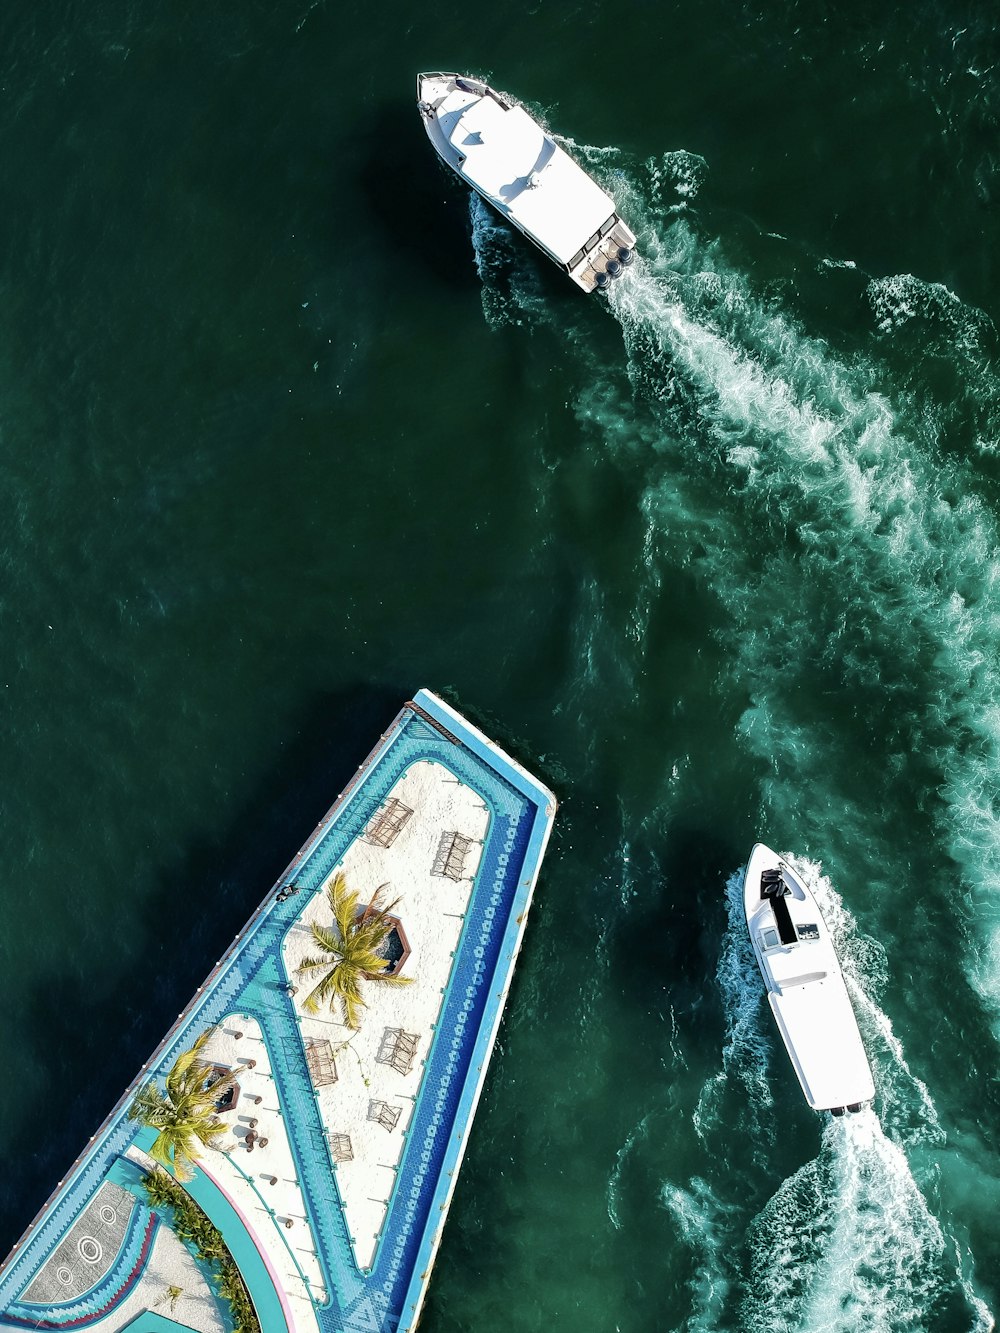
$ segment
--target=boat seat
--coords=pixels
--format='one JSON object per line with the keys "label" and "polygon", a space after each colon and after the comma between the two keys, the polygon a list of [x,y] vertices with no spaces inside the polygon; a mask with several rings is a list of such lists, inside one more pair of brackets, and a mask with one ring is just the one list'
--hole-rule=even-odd
{"label": "boat seat", "polygon": [[790,989],[825,979],[828,974],[826,971],[816,971],[799,975],[782,980],[778,983],[780,992],[784,992]]}
{"label": "boat seat", "polygon": [[766,898],[778,896],[790,896],[791,891],[779,868],[765,869],[761,874],[760,889],[761,897]]}

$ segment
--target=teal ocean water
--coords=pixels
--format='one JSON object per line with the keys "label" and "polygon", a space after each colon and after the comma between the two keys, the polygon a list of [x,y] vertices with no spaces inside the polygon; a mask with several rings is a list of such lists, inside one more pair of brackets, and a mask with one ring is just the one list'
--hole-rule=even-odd
{"label": "teal ocean water", "polygon": [[[424,1316],[427,1333],[549,1330],[827,1333],[990,1330],[1000,1301],[998,1042],[1000,1038],[1000,379],[997,372],[1000,43],[987,5],[924,0],[909,4],[506,4],[452,11],[388,2],[151,7],[42,1],[0,15],[0,487],[0,793],[4,864],[0,942],[0,1247],[5,1252],[404,698],[423,684],[442,690],[558,790],[562,810]],[[434,158],[414,109],[414,72],[445,67],[482,73],[547,121],[619,200],[642,256],[608,302],[585,298],[461,190]],[[808,1112],[770,1026],[743,938],[734,877],[758,837],[798,858],[835,926],[879,1090],[873,1112],[837,1122]]]}

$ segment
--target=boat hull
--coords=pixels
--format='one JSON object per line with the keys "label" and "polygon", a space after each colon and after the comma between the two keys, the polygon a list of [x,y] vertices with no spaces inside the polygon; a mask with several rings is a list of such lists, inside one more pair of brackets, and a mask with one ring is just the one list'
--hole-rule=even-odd
{"label": "boat hull", "polygon": [[769,1006],[808,1105],[816,1111],[857,1111],[875,1096],[870,1066],[832,939],[812,891],[786,861],[760,843],[753,850],[744,875],[744,906],[751,945],[765,984]]}
{"label": "boat hull", "polygon": [[506,218],[585,291],[608,289],[627,269],[634,255],[636,237],[619,216],[613,200],[516,101],[469,76],[441,72],[420,74],[417,79],[417,103],[427,134],[438,155],[460,178]]}

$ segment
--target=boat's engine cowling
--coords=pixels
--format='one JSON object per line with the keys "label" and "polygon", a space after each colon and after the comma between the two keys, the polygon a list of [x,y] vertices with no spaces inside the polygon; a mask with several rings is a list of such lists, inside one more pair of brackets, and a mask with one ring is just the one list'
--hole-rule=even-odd
{"label": "boat's engine cowling", "polygon": [[618,258],[621,262],[626,267],[632,263],[634,259],[634,252],[631,248],[625,247],[620,247],[618,251]]}
{"label": "boat's engine cowling", "polygon": [[595,280],[595,284],[598,290],[606,291],[610,286],[610,278],[606,272],[597,272]]}
{"label": "boat's engine cowling", "polygon": [[615,258],[610,258],[607,263],[606,268],[610,277],[617,278],[623,271],[623,266],[619,260]]}

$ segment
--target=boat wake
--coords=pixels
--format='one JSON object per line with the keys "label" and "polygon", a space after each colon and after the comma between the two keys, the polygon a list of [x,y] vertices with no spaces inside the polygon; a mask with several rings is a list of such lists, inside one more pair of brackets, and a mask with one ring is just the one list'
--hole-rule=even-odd
{"label": "boat wake", "polygon": [[[720,243],[703,238],[689,206],[708,170],[696,154],[670,153],[631,169],[617,150],[572,145],[642,231],[636,263],[610,288],[610,307],[623,331],[631,393],[623,392],[601,365],[576,403],[577,414],[605,448],[644,453],[659,464],[646,475],[641,503],[653,537],[644,555],[650,580],[662,582],[665,568],[685,568],[724,615],[728,692],[750,700],[737,731],[741,744],[763,775],[764,796],[778,826],[804,785],[862,830],[866,815],[854,805],[857,754],[831,765],[838,734],[829,719],[805,714],[795,699],[815,697],[816,689],[795,690],[798,682],[857,700],[857,716],[888,717],[878,801],[885,810],[922,800],[939,831],[939,845],[961,873],[973,913],[966,958],[968,977],[1000,1025],[1000,824],[992,795],[1000,765],[1000,671],[993,648],[1000,634],[1000,529],[966,463],[946,449],[950,408],[910,381],[887,392],[883,349],[920,328],[922,359],[945,347],[984,423],[1000,419],[1000,385],[990,368],[991,322],[942,287],[905,275],[868,281],[874,355],[838,355],[727,263]],[[476,199],[473,206],[473,236],[486,316],[494,324],[554,319],[585,361],[593,325],[563,306],[555,316],[545,310],[531,252]],[[985,428],[973,442],[983,454],[995,447]],[[815,844],[829,846],[817,824]]]}
{"label": "boat wake", "polygon": [[902,1150],[888,1139],[871,1110],[827,1123],[819,1156],[785,1181],[751,1224],[748,1232],[749,1270],[742,1310],[744,1328],[762,1333],[791,1333],[798,1330],[850,1333],[862,1328],[873,1333],[896,1333],[932,1328],[954,1280],[948,1271],[946,1240],[913,1178]]}
{"label": "boat wake", "polygon": [[674,1220],[679,1236],[691,1253],[693,1265],[687,1285],[691,1296],[691,1312],[684,1326],[686,1333],[716,1333],[728,1324],[728,1313],[734,1292],[738,1287],[738,1275],[729,1257],[735,1230],[740,1224],[736,1205],[724,1203],[704,1179],[694,1176],[685,1188],[668,1184],[662,1189],[662,1201]]}
{"label": "boat wake", "polygon": [[987,1333],[995,1327],[992,1315],[961,1272],[955,1249],[930,1211],[901,1148],[886,1136],[875,1114],[870,1110],[826,1122],[819,1154],[784,1181],[750,1222],[736,1201],[727,1201],[703,1179],[694,1176],[684,1188],[667,1183],[661,1196],[692,1259],[688,1288],[691,1302],[684,1333],[715,1333],[729,1326],[747,1333],[915,1333],[939,1327],[946,1315],[957,1316],[956,1327]]}
{"label": "boat wake", "polygon": [[725,1037],[722,1050],[722,1069],[704,1085],[693,1115],[694,1127],[703,1142],[725,1121],[720,1102],[734,1080],[738,1085],[737,1114],[751,1124],[743,1126],[759,1152],[773,1141],[774,1121],[769,1113],[773,1106],[770,1076],[772,1041],[762,1000],[761,980],[746,928],[742,888],[743,872],[735,872],[726,883],[727,925],[716,975],[725,1010]]}
{"label": "boat wake", "polygon": [[522,251],[525,243],[477,193],[470,191],[469,208],[474,261],[481,283],[481,297],[485,319],[494,330],[506,325],[522,325],[532,316],[539,317],[543,309],[543,301],[536,269],[523,262]]}
{"label": "boat wake", "polygon": [[[749,1217],[736,1198],[726,1200],[722,1187],[695,1176],[684,1186],[667,1183],[661,1196],[692,1256],[690,1333],[733,1325],[752,1333],[893,1333],[934,1328],[943,1309],[961,1312],[965,1326],[985,1333],[994,1327],[993,1316],[976,1293],[957,1247],[931,1212],[903,1149],[942,1142],[944,1137],[928,1089],[910,1070],[900,1043],[876,997],[885,982],[885,955],[878,943],[861,935],[843,901],[814,861],[785,856],[816,897],[834,939],[876,1079],[878,1106],[886,1127],[872,1109],[839,1118],[825,1116],[819,1155],[782,1182],[757,1215]],[[732,1133],[732,1107],[721,1113],[720,1100],[733,1082],[746,1110],[741,1132],[757,1136],[759,1165],[766,1166],[774,1151],[773,1051],[779,1046],[767,1009],[759,971],[746,938],[741,871],[726,882],[729,927],[716,974],[727,1023],[721,1072],[706,1082],[694,1115],[695,1127],[711,1158],[717,1156]],[[735,1256],[746,1255],[742,1269]]]}
{"label": "boat wake", "polygon": [[[484,275],[486,318],[547,322],[574,348],[583,382],[571,405],[597,452],[614,455],[636,480],[642,517],[644,578],[615,622],[598,585],[580,617],[596,602],[628,648],[632,674],[654,673],[659,590],[686,580],[717,626],[719,692],[747,703],[736,724],[741,768],[754,771],[766,826],[793,828],[808,845],[849,847],[859,864],[908,863],[912,849],[891,842],[918,810],[934,833],[920,886],[923,902],[954,896],[959,875],[967,914],[949,913],[952,948],[927,947],[927,968],[963,967],[1000,1033],[1000,830],[994,795],[1000,764],[1000,530],[972,466],[947,449],[948,410],[916,376],[886,388],[886,348],[919,330],[950,351],[956,374],[984,400],[981,422],[997,414],[1000,388],[988,364],[989,322],[941,288],[906,276],[868,281],[872,353],[836,352],[728,263],[720,243],[703,237],[691,207],[707,171],[694,155],[670,154],[635,169],[617,152],[576,147],[599,180],[603,175],[640,237],[636,263],[611,289],[609,303],[624,338],[628,384],[617,383],[593,348],[593,320],[566,305],[550,311],[524,276],[534,263],[528,252],[492,251],[500,269]],[[707,1163],[726,1161],[735,1124],[766,1186],[737,1200],[724,1172],[707,1169],[664,1185],[663,1202],[691,1253],[689,1329],[906,1330],[936,1326],[993,1328],[992,1316],[972,1289],[967,1251],[929,1209],[933,1151],[944,1139],[936,1108],[879,1002],[886,980],[885,950],[863,934],[817,865],[792,860],[816,893],[836,944],[875,1077],[875,1111],[825,1122],[819,1155],[776,1187],[775,1089],[785,1074],[745,928],[738,875],[726,885],[729,923],[717,973],[726,1019],[721,1068],[702,1086],[692,1120]],[[910,912],[914,883],[874,872],[867,885],[881,913]],[[606,698],[599,653],[580,688]],[[812,269],[850,277],[849,261],[828,261]],[[986,430],[974,443],[984,455],[991,448]],[[633,623],[653,631],[626,635]]]}
{"label": "boat wake", "polygon": [[[887,705],[897,710],[888,740],[893,777],[910,768],[919,791],[938,791],[943,799],[927,803],[950,857],[960,866],[972,901],[978,940],[967,952],[968,977],[1000,1018],[1000,824],[991,795],[1000,766],[1000,676],[992,646],[1000,632],[1000,537],[996,522],[957,463],[943,460],[934,411],[911,399],[895,406],[878,390],[873,366],[842,364],[780,312],[762,306],[739,276],[725,270],[683,217],[665,232],[644,236],[646,257],[611,290],[610,303],[624,330],[633,390],[653,408],[668,435],[671,472],[646,489],[645,510],[667,531],[684,507],[685,528],[712,593],[730,618],[733,683],[751,697],[740,728],[743,744],[768,773],[769,802],[778,809],[815,776],[802,763],[835,750],[821,720],[801,717],[793,705],[796,670],[818,671],[835,691],[855,690],[876,717]],[[686,503],[677,472],[696,467],[712,477],[726,498],[724,524]],[[934,299],[974,351],[979,323],[937,293]],[[851,807],[852,775],[832,773],[832,808]],[[908,318],[897,300],[893,320]],[[886,310],[886,284],[877,297]]]}

